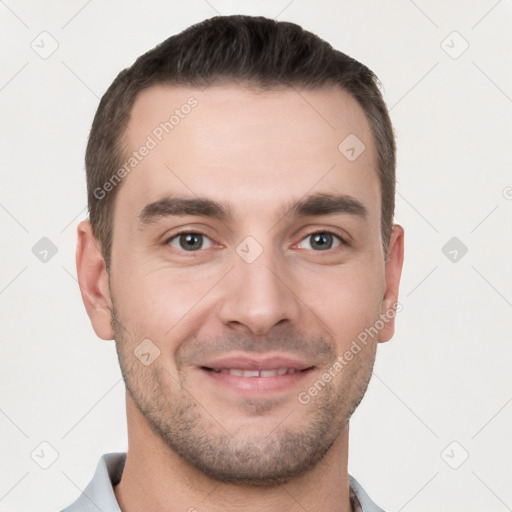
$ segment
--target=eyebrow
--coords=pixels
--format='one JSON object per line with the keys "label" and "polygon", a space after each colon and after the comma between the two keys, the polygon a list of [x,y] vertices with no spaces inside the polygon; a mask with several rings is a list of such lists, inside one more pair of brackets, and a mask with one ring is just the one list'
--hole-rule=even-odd
{"label": "eyebrow", "polygon": [[[139,214],[139,220],[144,224],[152,224],[158,217],[177,216],[200,216],[218,219],[224,221],[232,219],[230,209],[226,204],[206,198],[191,198],[174,196],[169,196],[146,205]],[[302,199],[293,201],[277,218],[281,219],[289,215],[298,217],[340,214],[346,214],[364,218],[368,217],[368,210],[359,200],[347,195],[315,194]]]}
{"label": "eyebrow", "polygon": [[230,218],[229,208],[224,204],[205,198],[166,197],[145,206],[139,215],[139,220],[144,224],[149,224],[155,221],[157,217],[178,216],[201,216],[215,218],[220,220],[224,220]]}
{"label": "eyebrow", "polygon": [[284,215],[300,216],[317,216],[335,214],[348,214],[364,218],[368,216],[368,210],[360,201],[350,196],[346,195],[315,194],[292,203]]}

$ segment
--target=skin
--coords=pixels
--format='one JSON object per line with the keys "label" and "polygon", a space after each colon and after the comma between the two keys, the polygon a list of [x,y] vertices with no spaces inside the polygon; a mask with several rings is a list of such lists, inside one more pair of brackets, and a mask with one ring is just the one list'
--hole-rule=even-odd
{"label": "skin", "polygon": [[[264,92],[233,84],[223,84],[202,90],[175,86],[153,86],[137,96],[126,135],[126,145],[131,152],[142,145],[149,133],[193,95],[199,104],[124,178],[116,197],[110,277],[98,243],[87,220],[78,227],[77,268],[83,299],[95,331],[101,339],[115,339],[127,387],[128,457],[121,481],[114,490],[122,511],[150,510],[350,510],[347,468],[349,419],[364,394],[372,369],[377,344],[393,337],[393,318],[305,405],[296,397],[316,383],[361,333],[396,305],[403,258],[403,229],[395,224],[385,261],[380,230],[380,193],[375,148],[364,113],[352,97],[335,87],[310,91],[287,89]],[[251,382],[249,391],[241,390],[243,376],[234,383],[214,377],[200,366],[226,354],[259,358],[287,356],[311,368],[282,388],[267,390]],[[220,219],[205,215],[141,215],[147,205],[172,197],[208,198],[225,206],[232,216]],[[365,206],[366,215],[343,212],[295,214],[290,203],[316,195],[345,195]],[[355,161],[349,161],[337,148],[348,134],[355,134],[367,147]],[[184,251],[176,232],[203,233],[208,240],[200,251]],[[133,355],[140,343],[147,338],[161,353],[148,367]],[[333,248],[319,251],[310,234],[334,232]],[[240,246],[255,256],[258,245],[263,252],[250,264],[240,256]],[[198,444],[198,455],[211,471],[189,458]],[[258,242],[256,246],[239,244],[249,236]],[[205,450],[213,447],[213,457],[206,457]],[[230,473],[229,461],[239,468]]]}

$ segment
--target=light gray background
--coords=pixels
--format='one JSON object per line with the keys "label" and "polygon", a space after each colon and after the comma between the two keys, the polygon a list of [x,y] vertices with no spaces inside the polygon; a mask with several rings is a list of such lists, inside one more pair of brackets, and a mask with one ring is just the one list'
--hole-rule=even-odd
{"label": "light gray background", "polygon": [[[512,78],[510,74],[512,5],[511,0],[438,1],[414,0],[329,2],[316,0],[242,2],[214,0],[174,1],[28,1],[0,0],[1,32],[0,104],[2,124],[0,138],[1,167],[0,216],[3,243],[0,288],[2,352],[0,418],[1,450],[0,511],[55,511],[72,501],[88,483],[101,453],[127,450],[123,388],[113,342],[97,341],[82,305],[75,275],[74,252],[76,224],[87,215],[83,158],[87,135],[99,98],[121,68],[131,64],[136,56],[191,24],[216,14],[259,14],[301,24],[372,68],[380,76],[397,134],[399,162],[396,219],[406,230],[406,259],[400,297],[403,306],[394,340],[380,347],[373,380],[366,397],[352,421],[350,469],[378,504],[390,511],[512,511],[512,465],[510,427],[512,416],[511,350],[512,275],[511,264],[512,176]],[[42,237],[48,237],[59,251],[43,263],[31,250]],[[452,237],[458,237],[457,245],[441,250]],[[53,39],[59,43],[56,51],[48,57]],[[59,456],[47,470],[40,467],[52,462],[55,449]],[[461,242],[469,249],[462,257]]]}

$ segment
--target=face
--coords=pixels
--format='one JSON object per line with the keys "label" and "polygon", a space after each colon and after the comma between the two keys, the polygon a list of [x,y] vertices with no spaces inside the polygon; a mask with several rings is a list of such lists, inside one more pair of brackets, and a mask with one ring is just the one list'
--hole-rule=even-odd
{"label": "face", "polygon": [[[340,89],[255,91],[235,84],[199,89],[157,86],[141,92],[134,106],[126,135],[127,161],[134,150],[144,154],[122,180],[115,204],[108,306],[114,318],[91,315],[97,332],[104,338],[114,336],[129,396],[147,425],[183,460],[220,481],[270,485],[300,474],[316,465],[346,430],[349,417],[362,398],[371,374],[377,342],[391,338],[401,264],[401,231],[396,227],[390,244],[389,259],[385,264],[380,229],[380,188],[376,170],[376,153],[369,126],[358,103]],[[369,327],[385,324],[372,336],[361,336]],[[348,147],[339,144],[352,133]]]}

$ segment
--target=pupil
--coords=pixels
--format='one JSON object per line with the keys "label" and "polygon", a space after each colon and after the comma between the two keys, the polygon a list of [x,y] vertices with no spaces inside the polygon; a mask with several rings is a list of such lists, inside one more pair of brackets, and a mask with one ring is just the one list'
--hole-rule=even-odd
{"label": "pupil", "polygon": [[183,249],[188,250],[200,249],[202,245],[202,235],[196,234],[187,234],[185,235],[181,235],[180,240],[180,244]]}
{"label": "pupil", "polygon": [[313,235],[312,240],[312,246],[317,249],[322,250],[331,249],[333,241],[332,235],[325,233],[320,233]]}

